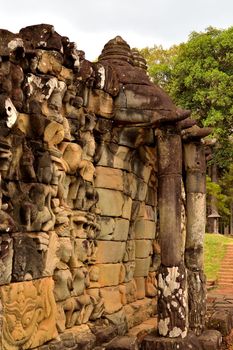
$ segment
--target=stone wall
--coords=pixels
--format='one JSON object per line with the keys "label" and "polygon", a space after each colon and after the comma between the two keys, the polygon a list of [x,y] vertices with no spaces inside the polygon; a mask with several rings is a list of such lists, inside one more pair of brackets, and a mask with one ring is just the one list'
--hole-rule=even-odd
{"label": "stone wall", "polygon": [[[193,125],[188,112],[176,108],[168,96],[160,89],[151,83],[146,73],[145,61],[120,36],[106,43],[97,63],[86,61],[84,52],[77,49],[74,43],[56,33],[51,25],[37,25],[23,28],[17,35],[0,29],[0,171],[1,175],[0,246],[1,339],[2,349],[29,349],[39,347],[48,342],[66,338],[67,331],[79,339],[92,339],[91,329],[113,325],[117,334],[125,334],[129,329],[157,313],[157,287],[156,276],[159,271],[159,305],[160,334],[164,336],[186,336],[188,324],[186,273],[193,286],[199,285],[198,290],[191,288],[192,301],[196,298],[199,290],[203,290],[199,280],[203,273],[202,248],[203,222],[192,232],[193,224],[186,226],[186,220],[192,221],[191,209],[199,210],[196,219],[205,217],[205,191],[201,179],[205,173],[203,158],[199,159],[200,139],[208,133]],[[193,330],[203,327],[196,309],[190,319]],[[167,305],[179,288],[181,299],[176,297],[172,311]],[[202,305],[205,296],[198,294],[198,305]],[[184,313],[182,318],[177,310],[181,307]],[[185,156],[182,166],[182,146]],[[198,233],[199,239],[192,239]],[[186,230],[189,238],[186,242]]]}

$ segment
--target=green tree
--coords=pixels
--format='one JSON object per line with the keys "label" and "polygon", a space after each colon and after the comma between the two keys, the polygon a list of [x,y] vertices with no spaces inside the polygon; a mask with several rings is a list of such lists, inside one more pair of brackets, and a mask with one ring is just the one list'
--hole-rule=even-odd
{"label": "green tree", "polygon": [[157,84],[166,90],[168,89],[168,86],[171,80],[172,72],[174,66],[174,62],[178,52],[179,47],[175,45],[168,49],[164,49],[161,45],[159,46],[155,46],[152,48],[147,47],[140,50],[140,51],[143,56],[147,61],[148,67],[148,72],[154,83]]}
{"label": "green tree", "polygon": [[213,126],[214,134],[217,137],[219,146],[214,155],[214,159],[220,167],[228,167],[233,159],[232,135],[233,129],[233,27],[223,30],[210,27],[201,33],[191,32],[188,42],[173,46],[169,49],[165,49],[161,46],[156,46],[153,48],[146,48],[141,50],[141,54],[147,59],[148,65],[148,70],[154,82],[164,88],[168,91],[176,103],[180,106],[191,110],[193,117],[197,119],[202,126]]}
{"label": "green tree", "polygon": [[176,58],[168,88],[169,92],[177,103],[182,106],[191,110],[194,117],[204,126],[209,126],[213,127],[214,134],[218,140],[218,147],[214,155],[214,159],[220,167],[227,168],[230,164],[233,158],[232,136],[233,128],[233,44],[233,26],[226,30],[221,30],[210,27],[203,33],[192,32],[190,36],[188,42],[179,46],[179,51]]}

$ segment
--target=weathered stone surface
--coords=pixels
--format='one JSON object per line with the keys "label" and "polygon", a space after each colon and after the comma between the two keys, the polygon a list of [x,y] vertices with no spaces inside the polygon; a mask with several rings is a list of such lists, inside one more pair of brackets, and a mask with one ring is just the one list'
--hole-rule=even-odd
{"label": "weathered stone surface", "polygon": [[96,339],[96,345],[100,345],[104,343],[107,343],[117,336],[117,327],[114,325],[107,325],[103,324],[101,325],[97,325],[91,326],[91,330],[94,335],[95,335]]}
{"label": "weathered stone surface", "polygon": [[[43,276],[43,272],[45,267],[46,260],[45,255],[49,242],[49,236],[44,233],[36,234],[38,235],[30,234],[19,234],[15,235],[14,240],[14,252],[15,250],[14,258],[14,262],[12,274],[12,281],[16,282],[26,280],[40,278]],[[44,242],[44,247],[42,246]]]}
{"label": "weathered stone surface", "polygon": [[119,285],[119,284],[121,281],[122,275],[122,271],[123,267],[122,264],[98,264],[97,267],[99,270],[99,276],[98,280],[100,287],[110,286]]}
{"label": "weathered stone surface", "polygon": [[212,314],[210,319],[208,323],[209,328],[212,329],[218,330],[222,335],[223,336],[227,336],[230,332],[232,328],[232,319],[231,315],[228,311],[218,310],[220,311],[216,311]]}
{"label": "weathered stone surface", "polygon": [[128,333],[130,335],[137,336],[140,344],[141,342],[146,335],[156,331],[157,327],[157,319],[156,317],[152,317],[141,323],[137,326],[131,328]]}
{"label": "weathered stone surface", "polygon": [[144,276],[142,277],[135,277],[135,281],[137,289],[137,297],[138,299],[142,299],[144,298],[146,294],[145,289],[145,278]]}
{"label": "weathered stone surface", "polygon": [[136,258],[135,260],[136,264],[134,274],[135,277],[144,277],[148,275],[149,271],[149,269],[151,261],[151,257],[150,256],[146,258]]}
{"label": "weathered stone surface", "polygon": [[[204,153],[204,149],[200,144],[199,142],[189,142],[184,145],[184,149],[185,165],[186,171],[191,172],[198,172],[204,174],[205,172],[206,167],[206,163]],[[199,188],[197,192],[201,192]]]}
{"label": "weathered stone surface", "polygon": [[204,235],[205,231],[205,215],[206,199],[205,194],[199,193],[193,193],[187,195],[187,228],[186,251],[186,256],[187,264],[188,268],[200,269],[203,268],[203,256],[199,252],[199,256],[196,256],[196,259],[192,261],[192,251],[194,255],[196,250],[202,251]]}
{"label": "weathered stone surface", "polygon": [[[89,350],[100,347],[113,336],[126,334],[127,330],[155,314],[158,289],[159,330],[162,336],[177,337],[186,335],[189,320],[191,328],[198,334],[202,331],[204,323],[205,282],[202,276],[202,251],[205,210],[205,160],[200,138],[208,134],[208,130],[197,127],[188,118],[189,112],[178,109],[164,91],[152,83],[146,73],[144,59],[119,36],[106,43],[98,62],[93,63],[85,59],[85,54],[65,37],[60,36],[51,25],[42,24],[23,28],[17,35],[0,29],[0,155],[0,281],[3,307],[0,317],[3,348],[12,350],[37,348],[42,350],[77,349]],[[137,348],[136,342],[123,338],[116,344],[108,345],[117,348]],[[98,328],[101,340],[91,332],[87,324]],[[164,347],[176,344],[177,340],[165,343]],[[189,268],[187,284],[185,268]],[[187,290],[189,310],[186,310]],[[104,329],[110,335],[104,338]]]}
{"label": "weathered stone surface", "polygon": [[123,172],[120,170],[106,167],[102,167],[98,166],[97,168],[96,166],[95,177],[95,186],[99,188],[107,188],[116,190],[123,191]]}
{"label": "weathered stone surface", "polygon": [[162,350],[172,350],[177,349],[186,350],[190,348],[190,349],[197,350],[216,349],[218,348],[205,348],[202,343],[194,334],[190,333],[187,337],[183,339],[181,338],[173,338],[175,339],[159,337],[155,334],[151,334],[146,336],[143,340],[141,345],[141,349],[144,350],[151,350],[155,349]]}
{"label": "weathered stone surface", "polygon": [[205,330],[207,331],[203,332],[201,336],[199,336],[199,340],[202,345],[204,350],[216,350],[221,349],[222,339],[221,333],[219,331],[215,330]]}
{"label": "weathered stone surface", "polygon": [[138,239],[153,239],[155,238],[156,230],[155,222],[146,220],[140,220],[142,219],[138,220],[137,220],[135,224],[135,238]]}
{"label": "weathered stone surface", "polygon": [[125,201],[124,195],[119,191],[112,190],[108,189],[102,189],[98,188],[97,190],[99,197],[99,201],[98,205],[101,211],[101,214],[105,216],[114,216],[118,217],[123,215],[122,214],[123,208]]}
{"label": "weathered stone surface", "polygon": [[155,314],[156,310],[156,301],[152,299],[146,298],[142,299],[144,300],[138,300],[135,302],[124,306],[125,315],[127,320],[128,328],[131,328],[141,323]]}
{"label": "weathered stone surface", "polygon": [[129,220],[125,219],[116,218],[115,221],[115,227],[112,240],[121,241],[126,241],[126,240],[128,236],[129,231],[129,227],[130,223]]}
{"label": "weathered stone surface", "polygon": [[117,218],[114,219],[110,217],[101,217],[100,220],[100,224],[101,228],[100,230],[100,234],[98,237],[99,240],[105,240],[122,241],[126,241],[128,236],[129,230],[129,224],[130,224],[129,220],[125,219]]}
{"label": "weathered stone surface", "polygon": [[100,293],[104,301],[105,311],[106,314],[112,314],[118,311],[122,308],[121,298],[118,285],[117,287],[110,287],[102,288],[100,289]]}
{"label": "weathered stone surface", "polygon": [[137,350],[139,349],[139,345],[137,339],[137,337],[129,336],[121,336],[123,337],[118,337],[111,341],[106,347],[106,349],[119,350]]}
{"label": "weathered stone surface", "polygon": [[174,338],[180,337],[185,338],[187,334],[188,330],[187,300],[186,272],[184,266],[176,267],[165,267],[161,266],[159,270],[158,279],[158,330],[160,335],[165,337]]}
{"label": "weathered stone surface", "polygon": [[179,265],[182,260],[182,243],[183,239],[181,229],[181,205],[180,201],[181,185],[181,176],[167,175],[161,177],[159,188],[160,193],[159,206],[160,223],[161,251],[161,261],[163,265],[168,266],[175,266]]}
{"label": "weathered stone surface", "polygon": [[206,299],[205,276],[203,271],[191,271],[187,270],[188,295],[188,299],[189,321],[189,325],[190,329],[194,331],[198,336],[203,332],[205,324],[206,310]]}
{"label": "weathered stone surface", "polygon": [[136,244],[135,251],[135,257],[138,258],[147,258],[150,254],[151,256],[152,250],[152,241],[150,240],[135,240],[135,246]]}
{"label": "weathered stone surface", "polygon": [[16,283],[6,286],[2,286],[0,289],[3,306],[2,345],[4,349],[14,349],[22,346],[26,349],[33,348],[42,344],[47,341],[57,337],[57,332],[55,322],[55,310],[56,306],[53,294],[53,283],[52,278],[39,279],[39,280]]}
{"label": "weathered stone surface", "polygon": [[13,241],[8,234],[4,234],[0,236],[0,285],[4,285],[5,284],[10,283],[11,279],[12,272],[13,254]]}
{"label": "weathered stone surface", "polygon": [[96,259],[96,263],[115,263],[122,262],[125,251],[126,244],[125,242],[105,241],[98,241],[97,244],[98,249],[97,250]]}
{"label": "weathered stone surface", "polygon": [[88,104],[87,106],[90,111],[93,112],[98,115],[102,116],[106,118],[110,118],[114,116],[113,109],[113,100],[111,96],[107,93],[103,92],[105,91],[94,89],[96,90],[91,91],[89,95]]}

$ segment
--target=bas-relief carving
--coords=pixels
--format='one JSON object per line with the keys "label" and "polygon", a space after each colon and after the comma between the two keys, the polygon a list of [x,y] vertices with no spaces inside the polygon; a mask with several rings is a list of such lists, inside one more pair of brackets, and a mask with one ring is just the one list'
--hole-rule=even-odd
{"label": "bas-relief carving", "polygon": [[[176,108],[170,99],[162,90],[151,83],[146,73],[146,63],[120,36],[106,43],[97,63],[87,61],[82,51],[77,50],[75,44],[58,34],[48,24],[23,28],[18,35],[6,31],[0,44],[0,56],[5,57],[0,63],[0,228],[1,237],[0,246],[0,284],[19,282],[2,287],[4,319],[11,318],[11,308],[17,311],[11,321],[12,332],[7,333],[8,321],[3,321],[5,349],[30,348],[44,343],[55,335],[54,314],[58,331],[105,317],[116,324],[125,318],[125,310],[129,310],[128,304],[137,303],[138,310],[144,310],[144,300],[156,298],[157,292],[156,274],[161,263],[161,251],[157,241],[161,232],[165,232],[158,214],[157,196],[161,200],[158,189],[160,180],[158,174],[171,170],[169,166],[181,165],[180,147],[165,151],[163,146],[167,144],[166,137],[171,144],[174,137],[181,143],[181,122],[189,113]],[[160,331],[161,335],[173,337],[186,335],[186,287],[185,274],[174,266],[167,265],[162,267],[158,276]],[[35,303],[39,315],[32,337],[31,330],[34,311],[28,316],[29,323],[17,318],[22,299]],[[184,247],[186,234],[186,199],[184,191],[176,194],[182,199],[181,214],[181,251]],[[103,271],[109,271],[106,264],[119,265],[113,269],[121,272],[109,278],[103,277]],[[52,320],[51,334],[46,338],[43,333],[47,320]],[[6,299],[6,293],[19,295],[12,298],[13,307]],[[46,291],[45,297],[40,295],[43,284]],[[19,298],[20,304],[16,307],[13,298]],[[112,302],[113,293],[117,299],[116,306]],[[19,345],[7,345],[14,341],[23,343]],[[56,313],[52,298],[52,294],[56,301]],[[193,136],[187,131],[186,139]],[[173,161],[167,163],[169,154]],[[175,298],[171,303],[170,293]],[[196,281],[190,277],[190,284]],[[51,302],[50,310],[47,304]]]}
{"label": "bas-relief carving", "polygon": [[13,241],[9,234],[2,234],[0,237],[0,285],[2,285],[10,283],[11,279],[12,272],[13,254]]}
{"label": "bas-relief carving", "polygon": [[3,311],[2,334],[2,348],[8,350],[28,349],[36,347],[56,337],[57,333],[55,321],[55,316],[56,306],[53,294],[53,281],[51,277],[37,280],[11,284],[0,288]]}

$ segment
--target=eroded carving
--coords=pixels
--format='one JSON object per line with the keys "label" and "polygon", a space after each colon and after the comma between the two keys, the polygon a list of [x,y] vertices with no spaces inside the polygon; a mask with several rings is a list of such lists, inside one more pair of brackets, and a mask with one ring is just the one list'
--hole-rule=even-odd
{"label": "eroded carving", "polygon": [[36,347],[57,336],[57,332],[55,324],[55,311],[56,307],[53,292],[53,282],[52,277],[38,280],[18,283],[2,286],[0,290],[3,307],[2,341],[3,349],[12,349],[16,350],[20,348],[27,349]]}

